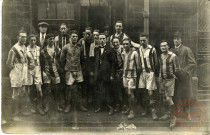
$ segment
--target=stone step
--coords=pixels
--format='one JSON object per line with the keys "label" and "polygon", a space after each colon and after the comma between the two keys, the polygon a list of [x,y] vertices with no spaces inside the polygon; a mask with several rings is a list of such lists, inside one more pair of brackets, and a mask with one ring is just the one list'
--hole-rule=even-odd
{"label": "stone step", "polygon": [[210,99],[210,93],[202,94],[199,93],[197,96],[197,99],[199,100],[202,99],[200,100],[205,99]]}
{"label": "stone step", "polygon": [[[76,126],[81,127],[118,127],[118,126],[122,121],[85,121],[76,121],[78,122],[72,121],[58,121],[56,122],[8,122],[3,124],[4,127],[12,126],[19,127],[17,126],[25,127],[25,128],[33,126],[38,127],[72,127]],[[149,120],[145,121],[129,120],[131,121],[126,121],[126,125],[127,123],[128,125],[133,124],[137,127],[168,127],[169,125],[169,121],[155,121]],[[190,120],[192,121],[186,120],[182,120],[178,122],[181,122],[183,124],[190,125],[194,125],[199,122],[198,121]],[[210,123],[210,121],[206,121],[200,126],[204,127]],[[178,125],[180,123],[177,123],[177,124]]]}
{"label": "stone step", "polygon": [[198,101],[204,106],[206,106],[204,107],[210,106],[210,99],[199,99]]}
{"label": "stone step", "polygon": [[198,96],[200,94],[210,94],[210,90],[198,90],[197,92]]}

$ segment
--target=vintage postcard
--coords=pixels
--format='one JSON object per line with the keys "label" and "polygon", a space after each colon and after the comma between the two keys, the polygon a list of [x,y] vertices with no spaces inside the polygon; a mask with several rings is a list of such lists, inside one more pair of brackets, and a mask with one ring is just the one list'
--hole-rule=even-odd
{"label": "vintage postcard", "polygon": [[1,39],[1,132],[7,134],[113,134],[117,135],[121,134],[156,135],[183,134],[210,135],[210,128],[210,22],[210,0],[204,0],[1,0],[1,7],[2,14]]}

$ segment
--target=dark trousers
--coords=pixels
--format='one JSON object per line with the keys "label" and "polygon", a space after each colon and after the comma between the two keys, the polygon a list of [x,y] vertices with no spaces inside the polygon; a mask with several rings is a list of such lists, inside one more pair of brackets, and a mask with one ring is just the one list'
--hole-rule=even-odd
{"label": "dark trousers", "polygon": [[73,106],[77,105],[81,106],[82,104],[82,83],[78,83],[76,82],[72,85],[68,85],[66,86],[66,90],[68,97],[67,95],[67,100],[72,103]]}
{"label": "dark trousers", "polygon": [[125,90],[123,86],[122,78],[114,78],[116,79],[112,80],[112,84],[113,98],[115,107],[116,105],[120,105],[124,104],[122,105],[127,105],[127,101],[126,103],[127,98],[125,96]]}
{"label": "dark trousers", "polygon": [[35,85],[31,85],[30,87],[29,85],[28,92],[29,99],[34,108],[34,110],[37,106],[41,106],[43,103],[42,98],[39,91],[38,92]]}
{"label": "dark trousers", "polygon": [[44,105],[48,107],[49,107],[51,100],[51,98],[54,98],[56,105],[60,105],[59,104],[60,90],[58,88],[58,84],[52,85],[54,84],[43,84],[45,85],[45,89],[43,91]]}
{"label": "dark trousers", "polygon": [[137,99],[138,101],[137,102],[141,105],[143,109],[148,111],[150,106],[149,104],[150,100],[150,95],[149,97],[148,90],[143,88],[141,89],[137,89],[136,93],[137,91]]}
{"label": "dark trousers", "polygon": [[59,105],[63,107],[65,106],[65,101],[66,103],[65,99],[66,95],[66,91],[65,78],[65,71],[61,76],[60,74],[61,82],[62,83],[58,84],[59,96],[58,101],[59,99]]}
{"label": "dark trousers", "polygon": [[95,83],[97,83],[96,94],[96,103],[97,107],[102,107],[104,101],[105,103],[106,101],[106,106],[107,104],[109,108],[110,107],[113,105],[113,92],[111,87],[111,83],[110,81],[106,81],[100,80]]}
{"label": "dark trousers", "polygon": [[88,99],[94,99],[95,92],[94,94],[95,87],[95,83],[93,79],[93,76],[85,76],[84,78],[84,82],[82,84],[82,97],[87,103]]}

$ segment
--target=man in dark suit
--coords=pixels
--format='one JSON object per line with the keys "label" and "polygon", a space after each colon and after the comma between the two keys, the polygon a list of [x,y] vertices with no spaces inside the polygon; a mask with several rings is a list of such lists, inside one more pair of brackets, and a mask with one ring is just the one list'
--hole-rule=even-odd
{"label": "man in dark suit", "polygon": [[100,47],[99,48],[95,48],[95,70],[94,75],[97,86],[96,91],[96,99],[97,109],[95,110],[96,114],[97,112],[101,111],[101,108],[104,101],[106,101],[107,104],[109,108],[109,115],[112,115],[114,112],[114,110],[112,106],[112,97],[110,85],[111,80],[113,80],[114,68],[114,53],[112,49],[106,44],[106,38],[105,34],[101,33],[99,36]]}
{"label": "man in dark suit", "polygon": [[94,61],[94,48],[95,44],[94,39],[92,32],[92,28],[90,27],[85,28],[84,37],[79,40],[78,43],[81,47],[82,46],[84,54],[84,61],[82,65],[82,71],[84,79],[83,86],[82,84],[83,90],[83,94],[82,99],[83,97],[83,102],[85,102],[84,106],[85,105],[87,105],[88,98],[90,100],[91,96],[92,97],[91,93],[93,93],[93,82],[92,84],[93,73],[92,69],[94,68],[93,59]]}
{"label": "man in dark suit", "polygon": [[37,35],[37,45],[40,46],[41,50],[42,49],[47,45],[46,42],[45,38],[46,36],[49,24],[45,22],[40,22],[38,25],[40,33]]}
{"label": "man in dark suit", "polygon": [[61,23],[60,26],[60,30],[59,35],[55,37],[55,46],[58,46],[62,51],[62,49],[64,45],[69,43],[69,38],[70,38],[68,34],[68,29],[66,24],[65,23]]}

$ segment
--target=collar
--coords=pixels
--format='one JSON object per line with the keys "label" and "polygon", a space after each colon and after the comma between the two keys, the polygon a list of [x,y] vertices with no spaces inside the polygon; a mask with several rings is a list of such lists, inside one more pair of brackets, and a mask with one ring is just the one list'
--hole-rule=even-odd
{"label": "collar", "polygon": [[100,45],[99,48],[105,48],[106,44],[102,47]]}
{"label": "collar", "polygon": [[31,50],[34,49],[36,49],[37,45],[35,45],[32,49],[31,45],[27,45],[29,46],[27,48]]}
{"label": "collar", "polygon": [[152,46],[148,44],[147,47],[148,48],[143,48],[143,46],[141,46],[141,49],[145,50],[153,48],[152,47]]}
{"label": "collar", "polygon": [[70,44],[70,48],[71,47],[77,48],[78,46],[76,42],[76,46],[75,44],[74,46],[71,40],[69,44]]}
{"label": "collar", "polygon": [[121,52],[122,46],[118,46],[120,47],[116,49],[113,49],[117,52]]}
{"label": "collar", "polygon": [[[42,37],[42,34],[40,31],[40,37]],[[46,33],[43,34],[44,36],[45,39]]]}
{"label": "collar", "polygon": [[123,32],[122,32],[118,34],[116,33],[115,32],[115,36],[119,37]]}
{"label": "collar", "polygon": [[181,43],[179,46],[175,46],[175,49],[179,49],[181,47]]}
{"label": "collar", "polygon": [[[168,51],[166,55],[171,55],[174,54],[170,51]],[[164,55],[163,52],[162,55]]]}
{"label": "collar", "polygon": [[170,51],[168,51],[168,54],[174,54]]}
{"label": "collar", "polygon": [[18,41],[16,45],[19,49],[19,50],[23,50],[24,52],[24,46],[26,45],[20,45],[20,43]]}

